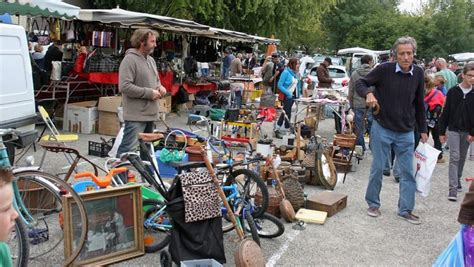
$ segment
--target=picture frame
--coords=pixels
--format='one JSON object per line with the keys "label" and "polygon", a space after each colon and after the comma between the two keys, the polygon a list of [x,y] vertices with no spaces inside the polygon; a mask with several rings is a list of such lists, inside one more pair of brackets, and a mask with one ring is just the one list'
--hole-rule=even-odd
{"label": "picture frame", "polygon": [[[81,266],[88,265],[107,265],[143,255],[144,253],[143,230],[143,218],[142,199],[140,185],[127,185],[119,187],[80,193],[88,216],[88,227],[87,240],[80,253],[73,264]],[[66,257],[70,256],[75,248],[74,244],[80,237],[80,226],[78,220],[74,220],[75,216],[79,216],[78,208],[71,196],[62,196],[63,200],[64,224],[64,252]]]}

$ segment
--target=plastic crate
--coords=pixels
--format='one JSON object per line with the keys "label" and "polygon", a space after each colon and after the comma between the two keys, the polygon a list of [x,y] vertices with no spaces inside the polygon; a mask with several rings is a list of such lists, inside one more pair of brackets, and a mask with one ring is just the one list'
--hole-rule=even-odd
{"label": "plastic crate", "polygon": [[[156,152],[155,150],[155,156],[158,164],[158,168],[161,176],[167,178],[173,178],[176,176],[177,172],[177,170],[173,167],[168,165],[160,160],[160,156],[161,150],[157,150]],[[186,152],[182,160],[182,162],[188,162],[188,155]]]}
{"label": "plastic crate", "polygon": [[88,151],[88,155],[96,156],[101,157],[108,157],[108,154],[112,147],[115,141],[115,138],[113,138],[106,142],[101,142],[89,141]]}
{"label": "plastic crate", "polygon": [[180,267],[222,267],[223,265],[213,259],[201,259],[197,260],[191,260],[181,261],[180,263]]}

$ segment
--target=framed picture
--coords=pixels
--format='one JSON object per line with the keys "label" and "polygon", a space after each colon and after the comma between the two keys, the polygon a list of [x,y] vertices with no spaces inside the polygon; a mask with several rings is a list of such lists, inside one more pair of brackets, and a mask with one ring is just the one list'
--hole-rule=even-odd
{"label": "framed picture", "polygon": [[[106,265],[142,255],[144,254],[142,202],[140,185],[133,185],[129,186],[121,186],[116,188],[93,191],[80,194],[83,199],[88,218],[88,228],[87,239],[79,255],[75,260],[74,265]],[[74,220],[79,214],[77,206],[72,198],[67,196],[63,196],[64,218],[64,244],[65,256],[68,257],[73,252],[81,234],[80,220]]]}

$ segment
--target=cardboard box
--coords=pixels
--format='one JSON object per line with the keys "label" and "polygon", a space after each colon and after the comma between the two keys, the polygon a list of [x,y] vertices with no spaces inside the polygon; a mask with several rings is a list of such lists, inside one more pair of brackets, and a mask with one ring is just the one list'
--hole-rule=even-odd
{"label": "cardboard box", "polygon": [[171,96],[167,96],[158,100],[158,112],[170,113],[171,111],[172,104],[172,100]]}
{"label": "cardboard box", "polygon": [[111,97],[100,97],[99,100],[98,110],[99,112],[99,123],[98,130],[99,134],[107,135],[116,136],[120,128],[120,124],[118,116],[118,109],[122,103],[122,96],[113,96]]}
{"label": "cardboard box", "polygon": [[83,133],[85,134],[96,133],[97,129],[98,110],[97,105],[97,101],[87,101],[81,102],[67,104],[66,115],[63,121],[63,130],[70,132],[77,133]]}

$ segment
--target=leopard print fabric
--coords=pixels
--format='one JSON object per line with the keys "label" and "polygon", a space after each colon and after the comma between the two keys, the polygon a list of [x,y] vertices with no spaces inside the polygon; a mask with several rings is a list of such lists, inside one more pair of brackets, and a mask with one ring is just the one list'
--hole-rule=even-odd
{"label": "leopard print fabric", "polygon": [[198,221],[222,216],[221,215],[221,202],[215,186],[209,173],[207,170],[202,170],[181,174],[179,177],[181,181],[184,201],[185,205],[185,221],[186,223]]}

